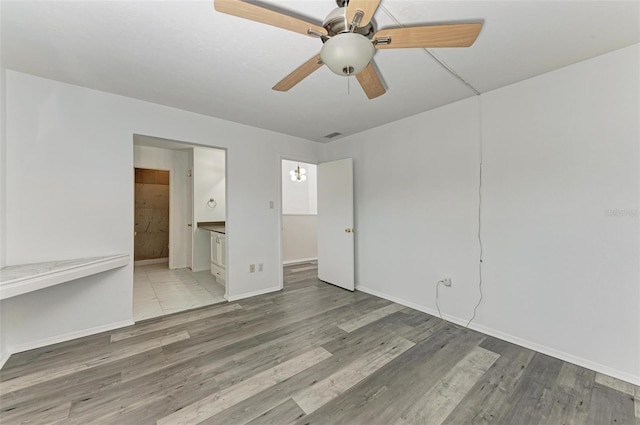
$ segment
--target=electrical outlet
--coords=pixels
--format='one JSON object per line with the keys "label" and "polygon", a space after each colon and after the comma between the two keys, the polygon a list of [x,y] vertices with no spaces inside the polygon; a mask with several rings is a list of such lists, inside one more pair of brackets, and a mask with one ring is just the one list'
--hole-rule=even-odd
{"label": "electrical outlet", "polygon": [[258,272],[262,272],[264,269],[264,265],[263,263],[259,263],[258,266]]}
{"label": "electrical outlet", "polygon": [[250,273],[254,273],[255,271],[255,264],[251,264],[250,263],[249,268]]}
{"label": "electrical outlet", "polygon": [[443,285],[447,287],[451,287],[452,285],[452,281],[450,277],[445,277],[442,281]]}

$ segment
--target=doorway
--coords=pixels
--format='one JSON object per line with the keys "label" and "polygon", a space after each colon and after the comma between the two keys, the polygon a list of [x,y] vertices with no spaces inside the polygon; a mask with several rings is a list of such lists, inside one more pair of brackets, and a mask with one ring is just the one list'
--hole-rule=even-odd
{"label": "doorway", "polygon": [[[310,163],[281,159],[282,184],[281,225],[282,232],[281,241],[282,246],[283,284],[294,284],[302,275],[306,279],[317,277],[317,165]],[[296,277],[292,282],[288,275],[293,272]],[[298,272],[305,271],[303,275]]]}
{"label": "doorway", "polygon": [[[287,282],[287,274],[305,271],[313,270],[316,279],[350,291],[355,291],[355,262],[353,172],[353,160],[349,158],[314,164],[281,159],[281,255],[283,266],[281,275],[282,289]],[[306,216],[312,216],[313,226],[306,221],[306,225],[299,224]],[[290,264],[297,264],[304,269],[292,268]],[[313,257],[309,256],[306,252],[313,252]],[[312,185],[305,186],[310,180]],[[314,250],[305,252],[305,248]],[[307,232],[312,228],[313,234]]]}
{"label": "doorway", "polygon": [[[136,194],[136,210],[134,235],[134,266],[133,311],[134,321],[139,321],[226,301],[226,275],[223,282],[213,274],[209,264],[211,256],[210,232],[199,226],[214,221],[218,226],[214,229],[224,231],[226,214],[226,150],[196,145],[148,136],[134,135],[133,142]],[[161,249],[157,247],[150,254],[157,258],[149,259],[143,258],[150,249],[148,239],[160,240]],[[147,210],[161,206],[165,208],[155,217]],[[212,156],[217,160],[214,167],[207,159]],[[148,186],[149,193],[145,195],[142,185]],[[161,233],[157,236],[149,236],[144,233]],[[139,194],[146,196],[143,201]],[[162,228],[155,225],[162,223]]]}
{"label": "doorway", "polygon": [[144,265],[160,263],[168,263],[169,251],[169,171],[139,168],[135,168],[134,223],[134,257],[135,265]]}

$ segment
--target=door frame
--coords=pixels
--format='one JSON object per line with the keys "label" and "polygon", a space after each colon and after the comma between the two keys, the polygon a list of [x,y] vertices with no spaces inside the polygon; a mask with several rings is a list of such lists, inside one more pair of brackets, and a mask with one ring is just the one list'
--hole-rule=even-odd
{"label": "door frame", "polygon": [[[175,186],[175,178],[179,170],[174,167],[167,168],[155,166],[147,167],[147,164],[136,167],[135,155],[136,137],[151,139],[156,139],[156,142],[150,144],[146,143],[141,143],[138,145],[167,150],[173,150],[168,145],[180,145],[182,149],[187,149],[195,147],[202,148],[221,150],[225,152],[225,221],[228,229],[231,220],[229,216],[229,149],[226,147],[215,145],[207,145],[199,143],[154,135],[141,133],[132,133],[131,154],[132,166],[132,189],[135,190],[135,168],[147,168],[170,171],[170,188]],[[185,248],[193,251],[193,235],[195,223],[193,221],[193,209],[190,214],[185,210],[185,220],[187,221],[180,226],[186,239],[187,232],[191,232],[191,244]],[[170,235],[169,266],[171,269],[178,267],[175,263],[174,259],[175,249],[172,250],[172,242],[171,234],[173,228],[170,221]],[[170,192],[170,217],[175,214],[174,208],[180,200],[174,199]],[[135,192],[131,194],[132,210],[134,215],[132,220],[135,227]],[[232,237],[227,233],[226,244],[226,251],[227,259],[229,259],[229,245],[232,241]],[[230,283],[229,274],[227,272],[225,298],[229,291]],[[131,234],[131,252],[133,252],[134,240],[134,227]],[[184,172],[186,173],[190,167],[187,159],[187,166]],[[185,267],[191,268],[193,264],[186,264]],[[192,222],[192,227],[187,227],[188,222]]]}
{"label": "door frame", "polygon": [[277,158],[278,164],[278,188],[276,204],[277,220],[277,226],[278,236],[277,240],[278,244],[277,255],[278,273],[279,291],[284,288],[283,242],[283,209],[282,204],[283,198],[282,187],[283,189],[282,170],[282,164],[283,160],[287,160],[292,161],[315,165],[317,166],[321,161],[316,158],[284,154],[278,154]]}

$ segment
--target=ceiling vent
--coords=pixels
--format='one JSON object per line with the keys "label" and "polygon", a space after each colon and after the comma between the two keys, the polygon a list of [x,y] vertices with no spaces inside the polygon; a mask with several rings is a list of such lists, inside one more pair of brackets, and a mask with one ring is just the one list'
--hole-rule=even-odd
{"label": "ceiling vent", "polygon": [[328,134],[324,136],[325,138],[330,139],[334,138],[343,134],[338,132],[334,132],[329,134]]}

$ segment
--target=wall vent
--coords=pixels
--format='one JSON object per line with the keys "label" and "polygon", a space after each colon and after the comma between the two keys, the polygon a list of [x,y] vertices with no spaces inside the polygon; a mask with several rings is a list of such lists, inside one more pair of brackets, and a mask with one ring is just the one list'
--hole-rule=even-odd
{"label": "wall vent", "polygon": [[330,139],[331,139],[341,135],[343,134],[338,132],[334,132],[329,134],[328,134],[323,137]]}

